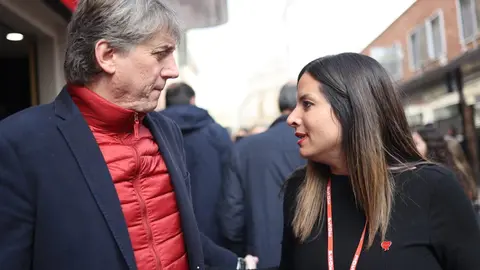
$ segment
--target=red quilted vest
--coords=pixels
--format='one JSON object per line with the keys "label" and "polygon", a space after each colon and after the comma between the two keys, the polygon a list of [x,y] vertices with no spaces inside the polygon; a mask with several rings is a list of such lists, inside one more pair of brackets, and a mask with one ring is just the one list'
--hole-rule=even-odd
{"label": "red quilted vest", "polygon": [[142,123],[144,115],[117,106],[109,102],[90,90],[81,87],[69,86],[69,92],[90,127],[103,155],[113,180],[121,205],[128,229],[135,257],[138,270],[188,270],[188,265],[180,219],[174,192],[166,165],[159,151],[158,146],[149,130]]}

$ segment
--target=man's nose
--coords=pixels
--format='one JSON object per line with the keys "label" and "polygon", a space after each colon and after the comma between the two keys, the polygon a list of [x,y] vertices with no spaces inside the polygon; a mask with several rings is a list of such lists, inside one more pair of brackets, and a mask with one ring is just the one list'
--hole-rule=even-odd
{"label": "man's nose", "polygon": [[172,53],[166,60],[165,58],[165,65],[162,71],[161,76],[164,78],[177,78],[179,75],[179,71],[174,57]]}

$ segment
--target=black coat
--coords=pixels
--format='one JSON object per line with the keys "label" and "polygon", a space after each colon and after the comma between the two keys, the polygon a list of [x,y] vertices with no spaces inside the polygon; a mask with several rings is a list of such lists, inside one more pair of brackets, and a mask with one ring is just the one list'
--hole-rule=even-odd
{"label": "black coat", "polygon": [[225,244],[222,238],[218,225],[218,218],[216,214],[216,207],[219,201],[222,180],[224,176],[230,152],[232,150],[233,144],[226,129],[216,123],[206,110],[192,105],[176,105],[168,108],[161,113],[172,119],[181,129],[184,141],[187,164],[187,168],[190,173],[193,207],[200,231],[202,232],[217,244],[221,246]]}
{"label": "black coat", "polygon": [[[52,103],[29,108],[1,121],[0,127],[0,268],[12,270],[42,270],[46,269],[93,270],[113,269],[132,270],[137,269],[129,235],[118,197],[106,163],[92,133],[83,117],[65,88]],[[205,269],[205,263],[227,269],[234,269],[237,259],[235,255],[215,245],[198,230],[191,202],[190,191],[190,177],[186,167],[182,137],[179,129],[170,119],[153,113],[146,116],[144,124],[148,127],[155,138],[168,169],[174,189],[181,219],[181,224],[190,270]]]}
{"label": "black coat", "polygon": [[266,132],[245,138],[236,144],[231,159],[228,176],[223,185],[223,198],[219,207],[222,229],[225,237],[230,241],[231,249],[240,255],[251,254],[259,257],[258,268],[266,268],[279,266],[280,260],[281,245],[283,226],[282,197],[280,193],[285,179],[298,167],[303,165],[307,162],[301,158],[297,144],[297,139],[294,135],[294,130],[286,124],[286,116],[280,116]]}

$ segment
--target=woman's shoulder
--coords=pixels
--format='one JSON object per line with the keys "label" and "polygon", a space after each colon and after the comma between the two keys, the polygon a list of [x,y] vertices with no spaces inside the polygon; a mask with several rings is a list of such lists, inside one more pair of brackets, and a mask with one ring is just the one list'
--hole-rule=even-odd
{"label": "woman's shoulder", "polygon": [[302,166],[297,169],[288,177],[284,183],[282,191],[283,191],[283,210],[285,221],[289,224],[293,219],[294,213],[296,206],[296,202],[297,196],[299,189],[305,178],[306,172],[306,166]]}
{"label": "woman's shoulder", "polygon": [[432,199],[432,197],[449,197],[458,195],[464,193],[462,188],[453,171],[441,165],[435,164],[422,164],[408,170],[394,174],[395,183],[398,191],[404,195],[418,195],[418,197]]}
{"label": "woman's shoulder", "polygon": [[289,175],[284,183],[283,188],[285,194],[290,193],[296,193],[296,192],[303,181],[305,177],[306,173],[306,166],[302,166],[298,168],[295,171]]}
{"label": "woman's shoulder", "polygon": [[441,165],[437,164],[421,164],[394,174],[394,178],[396,179],[397,183],[403,184],[406,182],[416,181],[419,180],[424,183],[431,185],[443,184],[452,181],[457,181],[454,173],[449,169]]}
{"label": "woman's shoulder", "polygon": [[294,204],[298,190],[304,179],[306,174],[306,166],[302,166],[298,168],[286,179],[286,180],[283,185],[282,191],[284,198],[284,204],[286,204],[290,205]]}

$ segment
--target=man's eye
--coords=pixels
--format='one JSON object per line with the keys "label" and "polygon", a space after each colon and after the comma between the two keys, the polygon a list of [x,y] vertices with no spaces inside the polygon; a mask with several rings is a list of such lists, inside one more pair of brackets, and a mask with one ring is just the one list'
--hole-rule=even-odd
{"label": "man's eye", "polygon": [[165,58],[167,56],[168,56],[169,53],[166,51],[162,51],[164,52],[159,52],[155,53],[155,58],[156,56],[157,60],[161,60]]}

